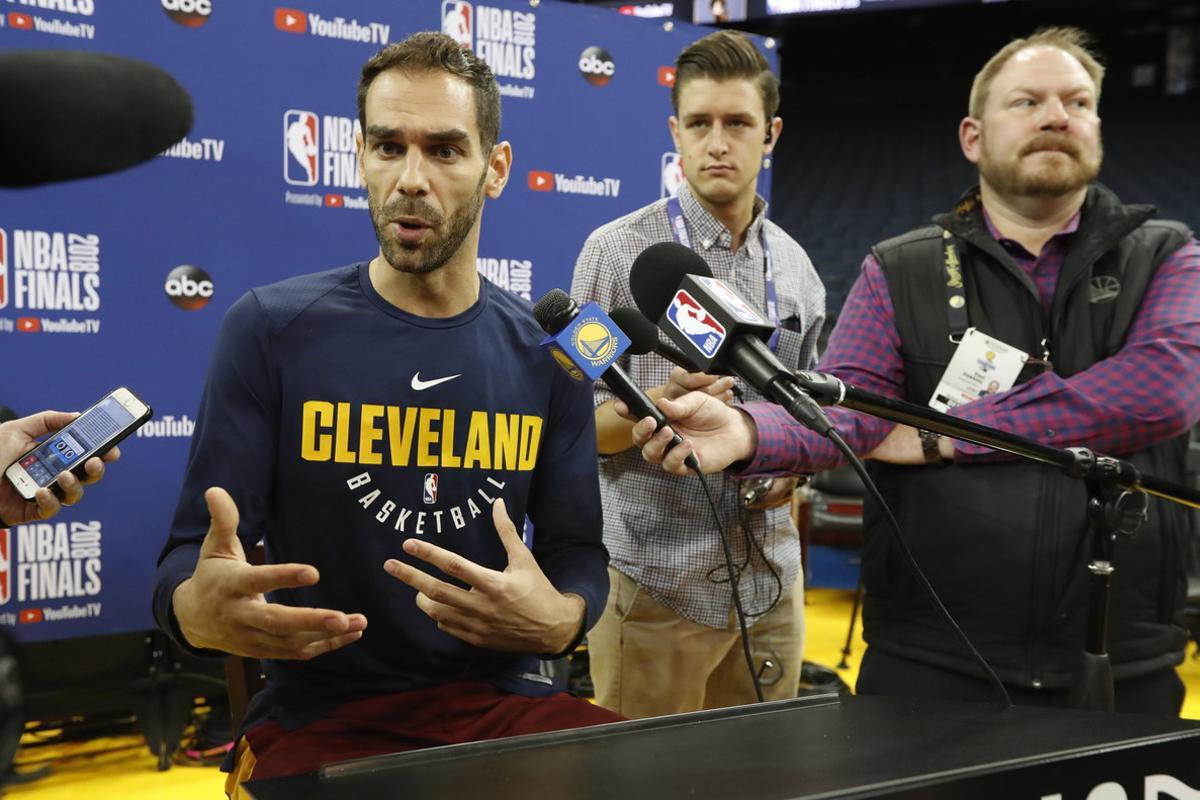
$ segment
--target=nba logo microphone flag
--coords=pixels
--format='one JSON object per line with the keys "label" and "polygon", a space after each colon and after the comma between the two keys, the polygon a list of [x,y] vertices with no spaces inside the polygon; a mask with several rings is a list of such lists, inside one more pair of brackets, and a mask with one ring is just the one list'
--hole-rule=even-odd
{"label": "nba logo microphone flag", "polygon": [[591,302],[583,306],[572,322],[556,334],[547,337],[541,344],[573,379],[582,380],[586,377],[596,381],[629,348],[631,341],[615,322],[595,303]]}
{"label": "nba logo microphone flag", "polygon": [[749,335],[767,341],[775,328],[768,323],[734,291],[721,281],[705,275],[685,274],[659,322],[659,327],[688,357],[701,371],[717,374],[728,374],[728,353],[738,335]]}

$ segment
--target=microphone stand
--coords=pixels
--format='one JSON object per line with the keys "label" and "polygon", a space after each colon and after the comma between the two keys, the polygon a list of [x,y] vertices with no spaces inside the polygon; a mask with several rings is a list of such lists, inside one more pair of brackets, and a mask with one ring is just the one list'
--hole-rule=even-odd
{"label": "microphone stand", "polygon": [[1141,473],[1131,463],[1079,447],[1062,449],[1042,444],[997,429],[953,417],[927,407],[865,391],[819,373],[800,371],[794,373],[802,389],[822,405],[837,405],[891,421],[931,431],[1061,469],[1067,476],[1083,481],[1088,491],[1087,516],[1093,540],[1089,564],[1089,603],[1085,645],[1078,661],[1070,698],[1075,708],[1108,711],[1114,710],[1114,693],[1111,664],[1107,649],[1111,581],[1117,533],[1131,537],[1147,517],[1147,494],[1193,508],[1200,508],[1200,492]]}

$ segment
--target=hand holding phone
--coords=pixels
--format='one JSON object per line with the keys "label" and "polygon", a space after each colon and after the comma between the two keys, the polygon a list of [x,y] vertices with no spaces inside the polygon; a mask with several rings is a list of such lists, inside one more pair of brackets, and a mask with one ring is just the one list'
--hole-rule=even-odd
{"label": "hand holding phone", "polygon": [[[5,423],[0,428],[0,464],[16,459],[5,471],[6,482],[0,483],[0,519],[11,525],[50,517],[59,511],[62,505],[72,505],[81,498],[83,484],[99,481],[104,472],[104,462],[110,462],[120,456],[115,444],[150,418],[151,409],[126,389],[120,387],[81,414],[50,411]],[[39,445],[37,439],[48,434],[53,434]]]}
{"label": "hand holding phone", "polygon": [[[84,484],[98,481],[104,474],[104,464],[119,458],[119,449],[113,448],[101,459],[92,459],[85,463],[84,481],[70,473],[63,475],[58,484],[59,494],[48,488],[35,492],[34,505],[23,497],[9,481],[0,479],[0,525],[12,525],[50,518],[59,512],[63,504],[71,505],[81,498]],[[45,411],[37,414],[3,423],[0,427],[0,463],[4,463],[29,450],[40,437],[64,427],[79,416],[76,412]]]}

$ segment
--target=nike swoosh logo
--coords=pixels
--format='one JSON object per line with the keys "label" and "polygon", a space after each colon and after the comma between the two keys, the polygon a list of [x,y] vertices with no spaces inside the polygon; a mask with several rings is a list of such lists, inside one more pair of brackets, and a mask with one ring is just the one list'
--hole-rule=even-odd
{"label": "nike swoosh logo", "polygon": [[449,381],[461,376],[461,374],[457,374],[431,380],[421,380],[418,372],[412,377],[411,384],[412,389],[416,391],[421,391]]}

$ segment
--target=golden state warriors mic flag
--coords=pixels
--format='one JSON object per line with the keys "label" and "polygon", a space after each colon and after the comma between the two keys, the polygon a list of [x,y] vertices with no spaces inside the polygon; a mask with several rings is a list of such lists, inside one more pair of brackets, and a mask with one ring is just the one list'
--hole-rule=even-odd
{"label": "golden state warriors mic flag", "polygon": [[577,380],[598,380],[630,346],[630,339],[595,302],[591,302],[582,307],[575,318],[559,332],[549,336],[541,343],[550,353],[555,361]]}

